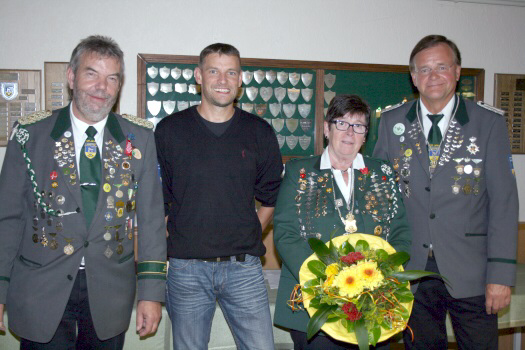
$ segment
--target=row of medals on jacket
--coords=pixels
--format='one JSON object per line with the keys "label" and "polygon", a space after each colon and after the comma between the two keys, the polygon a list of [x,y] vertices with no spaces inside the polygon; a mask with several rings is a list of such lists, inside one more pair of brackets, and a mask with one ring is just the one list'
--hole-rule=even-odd
{"label": "row of medals on jacket", "polygon": [[[305,240],[310,235],[306,232],[312,232],[312,224],[310,214],[313,203],[315,201],[314,217],[319,218],[327,215],[327,194],[333,193],[333,178],[331,187],[327,186],[330,176],[328,172],[320,176],[313,172],[306,174],[306,170],[302,168],[299,175],[297,194],[295,197],[296,212],[298,217],[300,234]],[[383,186],[375,174],[371,174],[371,179],[373,190],[365,193],[365,210],[361,211],[364,215],[368,211],[373,217],[374,221],[382,221],[382,216],[387,216],[391,196],[388,190],[388,180],[382,179],[387,186]],[[359,182],[358,189],[365,192],[366,175],[360,175],[358,178]],[[379,225],[374,230],[374,235],[381,235],[383,232],[383,227]],[[303,196],[306,196],[305,210],[301,209]],[[315,236],[320,239],[321,234],[316,232]],[[337,199],[333,205],[339,205]],[[355,209],[355,213],[359,214],[359,209]]]}
{"label": "row of medals on jacket", "polygon": [[[47,199],[47,204],[51,209],[55,204],[59,207],[56,211],[58,216],[50,215],[34,201],[33,230],[32,241],[52,250],[58,249],[59,245],[56,236],[61,236],[66,244],[63,249],[65,254],[70,255],[74,253],[75,249],[72,243],[74,239],[63,233],[63,224],[61,219],[64,212],[60,207],[66,203],[65,195],[56,195],[55,190],[59,188],[58,175],[57,171],[52,171],[50,175],[52,190],[41,192],[43,202]],[[75,186],[79,180],[75,166],[76,160],[73,140],[69,140],[70,132],[59,141],[55,141],[54,157],[63,175],[68,177],[71,185]],[[105,150],[104,167],[107,171],[103,188],[106,193],[112,190],[109,182],[114,182],[116,168],[120,167],[120,160],[123,154],[121,146],[111,140],[107,140],[105,144]],[[119,243],[116,249],[118,255],[123,253],[122,241],[126,236],[130,241],[133,237],[132,221],[128,215],[126,220],[124,237],[120,237],[119,230],[122,225],[105,226],[104,240],[109,241],[113,238],[112,231],[114,231],[115,240]],[[119,188],[134,183],[134,189],[128,189],[128,201],[125,209],[129,213],[135,209],[135,203],[131,200],[136,189],[134,174],[128,172],[121,175],[121,184],[114,185],[117,189],[114,195],[118,198],[123,197],[123,191]],[[118,218],[124,215],[124,205],[121,200],[115,205],[113,196],[107,196],[107,209],[116,209]],[[123,158],[122,169],[130,171],[131,167],[128,160],[132,158],[132,154]],[[109,258],[113,253],[108,243],[105,254]],[[141,159],[140,151],[134,153],[136,158]],[[38,224],[45,219],[46,224]],[[51,230],[56,232],[45,232]]]}
{"label": "row of medals on jacket", "polygon": [[[465,157],[463,158],[451,158],[458,164],[455,166],[457,175],[452,177],[454,183],[452,186],[452,193],[456,195],[462,192],[466,195],[474,194],[478,195],[480,191],[479,183],[481,179],[481,168],[479,165],[483,159]],[[401,175],[402,180],[405,185],[403,192],[407,199],[411,194],[411,190],[409,186],[410,166],[410,162],[412,159],[413,152],[411,148],[406,148],[407,144],[406,145],[403,134],[400,137],[400,150],[399,157],[393,159],[393,167],[396,172]],[[446,143],[442,154],[436,162],[441,166],[450,161],[450,154],[454,149],[458,149],[462,146],[464,139],[457,126],[457,122],[455,119],[450,121],[450,130],[447,130],[445,137]],[[409,137],[414,141],[418,153],[422,154],[421,144],[417,142],[419,125],[414,125],[418,122],[415,121],[408,133]],[[472,156],[479,152],[479,148],[476,143],[477,137],[469,137],[470,144],[467,146],[467,150]],[[466,180],[463,186],[457,182],[462,179]],[[471,180],[474,180],[474,185],[471,184]],[[472,173],[473,177],[467,176],[464,175],[471,175]]]}

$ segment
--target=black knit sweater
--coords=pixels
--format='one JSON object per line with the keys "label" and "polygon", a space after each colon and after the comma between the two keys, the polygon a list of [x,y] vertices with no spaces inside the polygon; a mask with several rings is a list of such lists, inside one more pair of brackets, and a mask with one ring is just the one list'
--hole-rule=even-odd
{"label": "black knit sweater", "polygon": [[264,256],[265,248],[262,242],[261,226],[255,211],[254,197],[264,206],[271,207],[275,205],[283,167],[278,144],[273,129],[262,119],[236,108],[230,124],[222,136],[216,136],[206,127],[195,106],[164,118],[157,126],[155,133],[158,157],[163,183],[165,209],[168,216],[168,257],[181,258],[207,258],[245,253],[257,256]]}

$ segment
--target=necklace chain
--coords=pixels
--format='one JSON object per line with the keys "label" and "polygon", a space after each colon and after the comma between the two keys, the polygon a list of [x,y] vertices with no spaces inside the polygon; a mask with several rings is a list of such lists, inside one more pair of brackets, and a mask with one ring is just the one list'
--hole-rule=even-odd
{"label": "necklace chain", "polygon": [[[348,172],[349,177],[351,196],[349,193],[349,200],[346,204],[347,209],[348,213],[344,219],[342,215],[339,207],[336,202],[335,187],[334,175],[332,166],[331,176],[332,186],[332,190],[334,201],[334,205],[342,222],[345,227],[346,233],[353,233],[357,231],[357,227],[355,218],[353,214],[354,209],[355,197],[354,181],[355,175],[354,177],[353,171]],[[350,169],[354,169],[351,167],[346,170]]]}

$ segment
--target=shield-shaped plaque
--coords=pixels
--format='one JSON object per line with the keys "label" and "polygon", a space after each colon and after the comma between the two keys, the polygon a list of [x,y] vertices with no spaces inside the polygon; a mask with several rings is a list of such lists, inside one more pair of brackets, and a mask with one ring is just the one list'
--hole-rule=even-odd
{"label": "shield-shaped plaque", "polygon": [[331,89],[335,83],[336,77],[334,74],[329,73],[324,75],[324,81],[326,85],[329,89]]}
{"label": "shield-shaped plaque", "polygon": [[289,74],[289,78],[290,82],[293,86],[297,85],[297,84],[300,80],[300,74],[295,72],[293,72]]}
{"label": "shield-shaped plaque", "polygon": [[190,80],[193,76],[193,70],[192,70],[188,68],[187,68],[183,70],[182,75],[185,80]]}
{"label": "shield-shaped plaque", "polygon": [[167,115],[169,115],[173,113],[175,109],[176,103],[175,101],[169,100],[167,101],[163,101],[162,104],[165,111]]}
{"label": "shield-shaped plaque", "polygon": [[277,73],[277,79],[282,86],[288,79],[288,73],[287,73],[283,71]]}
{"label": "shield-shaped plaque", "polygon": [[276,77],[276,72],[271,70],[270,71],[266,71],[266,80],[271,84],[275,81]]}
{"label": "shield-shaped plaque", "polygon": [[280,148],[282,148],[284,146],[285,140],[285,136],[281,135],[282,134],[277,134],[276,136],[278,141],[279,147]]}
{"label": "shield-shaped plaque", "polygon": [[182,73],[182,70],[180,68],[176,67],[172,69],[171,70],[171,75],[174,80],[178,80],[180,77]]}
{"label": "shield-shaped plaque", "polygon": [[3,98],[7,100],[14,100],[18,95],[18,83],[16,82],[4,82],[0,84],[0,93]]}
{"label": "shield-shaped plaque", "polygon": [[242,74],[242,78],[244,85],[247,85],[252,81],[253,77],[253,72],[249,71],[243,71]]}
{"label": "shield-shaped plaque", "polygon": [[293,150],[296,146],[298,142],[298,137],[294,135],[288,135],[290,136],[286,136],[286,143],[291,150]]}
{"label": "shield-shaped plaque", "polygon": [[272,124],[274,128],[277,132],[279,132],[283,129],[284,125],[284,119],[280,118],[276,118],[278,119],[272,119]]}
{"label": "shield-shaped plaque", "polygon": [[281,87],[277,87],[279,88],[275,88],[274,91],[275,96],[279,102],[283,102],[282,101],[286,95],[286,89]]}
{"label": "shield-shaped plaque", "polygon": [[265,104],[256,104],[255,107],[255,111],[257,115],[261,117],[266,113],[267,109],[267,104],[263,103]]}
{"label": "shield-shaped plaque", "polygon": [[252,113],[254,109],[254,104],[252,103],[242,103],[242,107],[241,108],[245,111],[249,113]]}
{"label": "shield-shaped plaque", "polygon": [[155,131],[156,126],[160,121],[161,120],[163,119],[159,117],[153,117],[151,118],[146,119],[151,122],[154,126],[153,131]]}
{"label": "shield-shaped plaque", "polygon": [[183,93],[187,92],[188,87],[187,84],[188,83],[176,83],[175,86],[175,91],[178,93]]}
{"label": "shield-shaped plaque", "polygon": [[298,125],[298,119],[297,119],[291,118],[293,119],[287,119],[286,122],[286,126],[288,130],[292,133],[297,129]]}
{"label": "shield-shaped plaque", "polygon": [[299,142],[300,146],[303,150],[307,150],[307,149],[310,145],[311,141],[311,137],[309,136],[304,135],[299,137]]}
{"label": "shield-shaped plaque", "polygon": [[260,90],[260,95],[262,99],[266,102],[271,98],[273,93],[273,89],[270,87],[261,87]]}
{"label": "shield-shaped plaque", "polygon": [[250,100],[250,101],[254,101],[256,99],[258,92],[258,88],[257,88],[253,86],[246,88],[246,92],[247,96]]}
{"label": "shield-shaped plaque", "polygon": [[189,84],[188,87],[188,91],[191,95],[192,94],[196,95],[198,92],[198,88],[196,84]]}
{"label": "shield-shaped plaque", "polygon": [[328,90],[330,91],[324,91],[324,98],[326,103],[329,104],[330,104],[331,100],[335,97],[336,93],[333,91]]}
{"label": "shield-shaped plaque", "polygon": [[239,100],[243,97],[244,93],[244,88],[242,87],[241,86],[238,90],[236,99]]}
{"label": "shield-shaped plaque", "polygon": [[271,104],[270,105],[270,111],[273,116],[276,117],[280,114],[281,108],[281,104],[279,103],[273,103]]}
{"label": "shield-shaped plaque", "polygon": [[187,109],[189,106],[189,102],[187,101],[178,101],[177,104],[178,110],[181,111]]}
{"label": "shield-shaped plaque", "polygon": [[285,114],[288,118],[291,118],[294,114],[296,110],[296,105],[294,104],[284,104],[283,106],[283,110]]}
{"label": "shield-shaped plaque", "polygon": [[306,89],[301,89],[301,94],[303,98],[306,102],[309,102],[313,95],[313,89],[305,88]]}
{"label": "shield-shaped plaque", "polygon": [[264,71],[260,70],[258,70],[254,72],[254,77],[257,82],[258,83],[260,84],[264,79],[265,78],[265,74]]}
{"label": "shield-shaped plaque", "polygon": [[307,104],[301,104],[299,105],[298,106],[299,114],[300,114],[302,118],[307,118],[311,110],[311,105]]}
{"label": "shield-shaped plaque", "polygon": [[165,67],[160,68],[159,73],[161,78],[164,79],[165,79],[170,76],[170,69],[168,67],[164,66]]}
{"label": "shield-shaped plaque", "polygon": [[291,102],[295,102],[298,98],[300,93],[300,89],[292,88],[287,88],[288,96]]}
{"label": "shield-shaped plaque", "polygon": [[150,78],[153,79],[158,76],[158,68],[152,66],[147,69],[147,72]]}
{"label": "shield-shaped plaque", "polygon": [[164,93],[169,93],[173,91],[173,85],[170,83],[161,83],[160,86],[160,91]]}
{"label": "shield-shaped plaque", "polygon": [[201,103],[201,101],[199,100],[195,101],[189,101],[190,108],[191,106],[200,105]]}
{"label": "shield-shaped plaque", "polygon": [[305,132],[308,132],[310,129],[312,125],[312,120],[310,119],[301,119],[299,122],[300,125],[302,130]]}
{"label": "shield-shaped plaque", "polygon": [[147,106],[148,110],[153,117],[157,116],[160,111],[161,107],[161,101],[152,100],[147,102]]}
{"label": "shield-shaped plaque", "polygon": [[147,83],[147,89],[150,95],[153,96],[158,92],[159,88],[159,83],[151,82],[149,83]]}
{"label": "shield-shaped plaque", "polygon": [[301,75],[301,79],[305,87],[308,87],[312,81],[313,77],[313,74],[309,73],[304,73],[302,74]]}

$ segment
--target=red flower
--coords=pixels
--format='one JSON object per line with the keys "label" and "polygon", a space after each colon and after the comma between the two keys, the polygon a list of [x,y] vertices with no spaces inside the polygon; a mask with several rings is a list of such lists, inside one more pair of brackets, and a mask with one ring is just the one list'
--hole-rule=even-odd
{"label": "red flower", "polygon": [[360,169],[360,171],[363,175],[367,175],[369,174],[369,170],[368,167],[363,167],[365,168]]}
{"label": "red flower", "polygon": [[341,257],[341,261],[342,261],[347,264],[352,264],[356,262],[365,258],[365,256],[360,252],[351,252],[345,256]]}
{"label": "red flower", "polygon": [[347,320],[354,321],[361,319],[362,315],[362,313],[358,311],[355,305],[355,304],[351,303],[345,303],[342,308],[342,310],[347,316]]}
{"label": "red flower", "polygon": [[382,176],[382,180],[385,181],[387,180],[387,177],[386,176]]}
{"label": "red flower", "polygon": [[300,176],[300,178],[304,179],[306,176],[304,173],[301,173]]}

